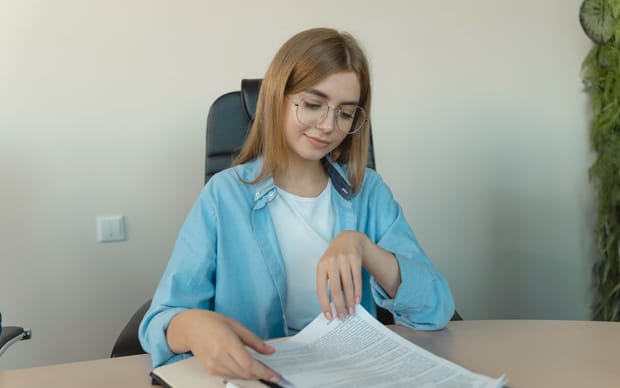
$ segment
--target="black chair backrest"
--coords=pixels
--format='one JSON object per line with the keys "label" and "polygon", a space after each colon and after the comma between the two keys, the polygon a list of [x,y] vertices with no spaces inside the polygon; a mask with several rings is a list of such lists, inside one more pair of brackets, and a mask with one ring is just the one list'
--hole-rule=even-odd
{"label": "black chair backrest", "polygon": [[261,79],[244,79],[241,86],[241,90],[227,93],[216,99],[210,108],[207,120],[206,135],[205,183],[216,173],[229,167],[245,140],[250,124],[254,118],[259,88],[260,90]]}

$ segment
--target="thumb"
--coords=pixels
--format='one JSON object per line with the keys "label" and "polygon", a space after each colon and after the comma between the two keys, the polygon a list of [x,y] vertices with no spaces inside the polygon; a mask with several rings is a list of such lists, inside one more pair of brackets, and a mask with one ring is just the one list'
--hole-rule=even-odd
{"label": "thumb", "polygon": [[239,337],[243,344],[244,344],[261,354],[271,354],[276,350],[246,328],[241,325],[235,326],[234,330]]}

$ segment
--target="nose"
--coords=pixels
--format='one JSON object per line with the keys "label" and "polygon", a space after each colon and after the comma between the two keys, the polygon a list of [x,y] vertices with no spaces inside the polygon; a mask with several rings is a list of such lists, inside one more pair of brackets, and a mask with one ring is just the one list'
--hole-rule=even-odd
{"label": "nose", "polygon": [[336,125],[336,119],[337,109],[328,105],[327,106],[327,111],[322,119],[317,122],[316,127],[317,128],[325,131],[330,132],[334,130]]}

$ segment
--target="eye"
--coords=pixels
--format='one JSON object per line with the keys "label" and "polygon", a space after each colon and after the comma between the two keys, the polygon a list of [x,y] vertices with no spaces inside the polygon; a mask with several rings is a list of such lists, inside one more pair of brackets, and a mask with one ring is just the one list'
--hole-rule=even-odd
{"label": "eye", "polygon": [[347,108],[341,108],[340,110],[339,108],[339,113],[338,115],[339,119],[346,120],[353,120],[353,119],[355,115],[355,109]]}
{"label": "eye", "polygon": [[305,109],[314,110],[322,110],[324,105],[322,102],[314,101],[310,101],[302,100],[301,102],[303,106]]}

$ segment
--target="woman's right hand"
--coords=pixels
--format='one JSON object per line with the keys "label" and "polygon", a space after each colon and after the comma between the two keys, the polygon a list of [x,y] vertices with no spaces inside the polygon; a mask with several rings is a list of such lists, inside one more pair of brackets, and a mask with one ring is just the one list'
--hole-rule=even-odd
{"label": "woman's right hand", "polygon": [[250,355],[246,349],[245,345],[262,354],[271,354],[276,350],[251,332],[240,323],[221,314],[212,311],[193,309],[179,314],[172,319],[167,331],[167,339],[170,349],[177,354],[191,351],[208,373],[214,375],[233,378],[250,379],[262,379],[273,382],[277,382],[281,379],[278,374]]}

